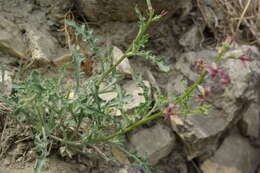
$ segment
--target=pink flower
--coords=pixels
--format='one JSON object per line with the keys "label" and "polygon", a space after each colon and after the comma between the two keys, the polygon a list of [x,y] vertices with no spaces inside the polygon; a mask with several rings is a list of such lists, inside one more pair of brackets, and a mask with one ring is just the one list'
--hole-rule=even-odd
{"label": "pink flower", "polygon": [[227,85],[231,82],[231,80],[228,74],[222,71],[220,72],[219,73],[220,80],[219,83],[221,87],[225,87]]}
{"label": "pink flower", "polygon": [[223,70],[223,67],[217,67],[216,63],[211,63],[213,64],[206,64],[204,65],[204,69],[208,72],[211,77],[211,78],[215,78],[218,74],[219,72]]}
{"label": "pink flower", "polygon": [[174,104],[169,104],[168,107],[165,108],[163,112],[163,115],[165,120],[169,120],[170,118],[171,115],[172,117],[175,113],[176,109],[176,105]]}
{"label": "pink flower", "polygon": [[165,10],[163,10],[162,12],[161,10],[160,16],[162,17],[167,15],[169,13]]}
{"label": "pink flower", "polygon": [[198,85],[198,88],[201,94],[195,97],[195,100],[198,101],[202,102],[207,101],[207,96],[208,98],[211,94],[211,88],[208,86],[202,86]]}

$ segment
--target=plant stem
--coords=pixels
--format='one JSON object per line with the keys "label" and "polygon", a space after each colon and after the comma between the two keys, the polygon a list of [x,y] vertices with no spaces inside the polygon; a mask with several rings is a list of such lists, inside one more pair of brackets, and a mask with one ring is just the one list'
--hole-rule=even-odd
{"label": "plant stem", "polygon": [[[164,113],[160,112],[141,120],[126,128],[118,131],[113,134],[109,136],[104,138],[100,138],[95,140],[89,141],[85,140],[76,142],[72,141],[65,140],[61,138],[51,135],[49,136],[55,140],[59,141],[66,144],[77,146],[83,145],[87,143],[96,143],[105,142],[115,137],[126,133],[146,123],[159,117],[163,116],[163,114]],[[200,78],[196,80],[194,84],[185,91],[184,95],[183,95],[179,97],[175,100],[174,104],[178,104],[179,103],[193,91],[204,79],[207,74],[207,72],[204,72],[200,77]]]}
{"label": "plant stem", "polygon": [[163,115],[162,112],[159,112],[145,119],[141,120],[130,126],[113,134],[109,136],[104,138],[100,138],[95,140],[89,141],[85,140],[79,141],[73,141],[65,140],[56,136],[52,135],[50,135],[51,138],[57,141],[61,142],[65,144],[77,146],[85,145],[87,143],[98,143],[107,141],[115,137],[126,133],[141,125],[146,123]]}
{"label": "plant stem", "polygon": [[153,9],[151,12],[149,9],[149,17],[147,21],[144,25],[140,26],[138,33],[136,37],[132,42],[128,49],[127,50],[113,66],[108,70],[102,74],[100,79],[98,83],[99,86],[105,78],[114,70],[115,70],[118,65],[126,58],[130,55],[134,53],[135,53],[133,49],[135,47],[136,43],[138,43],[142,38],[144,34],[147,30],[150,25],[153,21],[154,14]]}
{"label": "plant stem", "polygon": [[[109,140],[119,135],[121,135],[137,127],[146,123],[147,122],[157,118],[164,115],[163,114],[162,112],[159,112],[145,119],[143,119],[128,127],[111,135],[107,137],[102,139],[98,139],[97,142],[104,142]],[[174,102],[174,104],[178,104],[180,103],[193,92],[202,81],[204,80],[208,73],[207,71],[204,71],[200,76],[194,83],[194,84],[187,89],[182,96],[178,97]],[[227,50],[229,48],[224,46],[221,50],[217,57],[216,57],[214,61],[217,63],[219,63]],[[146,117],[145,115],[144,117]]]}
{"label": "plant stem", "polygon": [[[127,127],[116,132],[109,136],[92,140],[87,140],[87,139],[79,141],[68,141],[53,135],[50,135],[50,137],[57,141],[70,145],[79,146],[84,145],[88,143],[95,143],[106,142],[113,138],[117,136],[122,135],[146,123],[159,117],[163,116],[163,112],[155,113],[154,115],[148,116],[151,114],[151,110],[148,114],[143,117],[148,117],[143,119],[142,119],[131,125]],[[101,83],[105,78],[107,76],[127,57],[135,53],[135,50],[133,50],[136,44],[142,37],[151,23],[153,22],[154,12],[153,10],[149,10],[149,18],[147,22],[142,26],[141,26],[137,35],[128,49],[124,54],[109,70],[102,74],[102,75],[98,83],[100,85]],[[204,80],[208,73],[207,71],[204,71],[196,81],[187,89],[186,90],[183,95],[177,98],[173,103],[177,105],[178,104],[180,103],[194,91],[197,87]],[[217,57],[214,60],[214,62],[219,63],[227,50],[229,49],[229,47],[224,45],[220,50]],[[189,112],[183,112],[179,114],[193,114],[201,112],[200,110],[197,110]],[[147,0],[148,7],[149,9],[150,0]]]}
{"label": "plant stem", "polygon": [[[159,117],[163,116],[163,114],[164,113],[160,112],[150,116],[149,117],[145,116],[143,117],[147,117],[147,118],[139,120],[139,121],[129,126],[124,129],[122,129],[107,137],[101,138],[94,140],[90,141],[86,140],[79,141],[77,142],[64,140],[64,139],[51,135],[49,136],[55,140],[59,141],[66,144],[77,146],[83,145],[87,143],[96,143],[105,142],[117,136],[122,135],[144,124]],[[207,71],[204,71],[200,76],[194,83],[194,84],[187,89],[182,96],[178,97],[174,102],[174,104],[178,104],[180,103],[194,91],[200,83],[204,80],[208,73]],[[228,47],[224,47],[219,53],[219,54],[215,59],[214,61],[217,63],[221,61],[222,57],[223,57],[225,52],[227,51]],[[187,114],[192,113],[192,114],[201,112],[197,110],[194,111],[188,112],[187,113]],[[180,114],[185,114],[183,113],[182,113]]]}
{"label": "plant stem", "polygon": [[146,123],[163,115],[163,114],[164,113],[160,112],[158,113],[157,113],[145,119],[143,119],[126,128],[115,133],[107,137],[98,139],[93,141],[90,142],[98,143],[107,141],[115,137],[126,133],[127,132],[128,132]]}

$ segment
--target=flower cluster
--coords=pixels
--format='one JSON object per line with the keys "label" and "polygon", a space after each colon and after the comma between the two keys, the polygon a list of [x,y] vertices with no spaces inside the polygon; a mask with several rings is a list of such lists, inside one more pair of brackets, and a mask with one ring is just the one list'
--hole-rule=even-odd
{"label": "flower cluster", "polygon": [[[210,64],[205,62],[202,59],[196,60],[192,66],[192,70],[197,73],[201,75],[205,70],[213,80],[217,80],[219,85],[223,88],[227,86],[230,82],[231,81],[229,75],[224,71],[224,67],[220,66],[219,67],[216,63],[212,63]],[[198,88],[200,92],[200,94],[194,98],[198,101],[206,101],[208,96],[212,95],[211,94],[211,88],[208,86],[200,86],[199,84]]]}
{"label": "flower cluster", "polygon": [[222,87],[224,87],[230,83],[230,79],[229,75],[225,72],[223,67],[219,66],[218,67],[216,63],[211,63],[213,64],[206,64],[205,63],[204,68],[208,73],[212,79],[214,79],[218,78],[219,80],[219,85]]}

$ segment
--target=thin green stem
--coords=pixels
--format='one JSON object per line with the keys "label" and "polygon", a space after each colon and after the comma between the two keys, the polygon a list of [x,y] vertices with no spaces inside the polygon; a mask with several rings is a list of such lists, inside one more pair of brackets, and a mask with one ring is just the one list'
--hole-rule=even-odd
{"label": "thin green stem", "polygon": [[164,113],[161,112],[157,113],[145,119],[143,119],[128,127],[113,134],[107,137],[98,139],[93,141],[90,142],[98,143],[107,141],[115,137],[126,133],[127,132],[128,132],[148,122],[161,116],[163,116],[163,114]]}
{"label": "thin green stem", "polygon": [[150,10],[149,17],[146,23],[140,27],[138,33],[136,37],[132,42],[128,49],[127,50],[113,66],[108,70],[102,74],[98,84],[100,85],[105,78],[113,71],[114,71],[119,64],[126,58],[130,55],[136,53],[132,51],[135,51],[133,50],[135,46],[142,38],[144,34],[147,30],[150,25],[153,21],[154,13],[155,12],[151,11]]}
{"label": "thin green stem", "polygon": [[50,134],[49,137],[64,144],[66,144],[74,146],[80,146],[84,144],[79,141],[80,142],[78,142],[66,140],[58,137]]}

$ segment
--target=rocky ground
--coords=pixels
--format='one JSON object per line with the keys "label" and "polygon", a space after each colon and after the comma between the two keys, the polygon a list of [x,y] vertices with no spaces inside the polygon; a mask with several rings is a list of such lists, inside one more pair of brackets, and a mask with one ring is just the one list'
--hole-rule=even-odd
{"label": "rocky ground", "polygon": [[[201,115],[189,116],[175,116],[171,118],[170,123],[160,120],[139,128],[127,135],[129,144],[137,149],[139,155],[148,158],[149,163],[155,167],[158,172],[167,173],[260,173],[260,123],[259,88],[260,70],[259,35],[255,32],[260,27],[249,22],[245,19],[241,26],[241,31],[234,36],[240,42],[238,46],[226,54],[240,56],[250,48],[252,52],[251,57],[253,61],[246,64],[230,59],[225,60],[223,64],[231,79],[231,84],[227,89],[215,88],[214,95],[209,99],[212,106],[208,116]],[[18,74],[20,62],[27,62],[27,68],[31,70],[36,68],[51,76],[62,63],[70,60],[72,56],[67,47],[64,31],[64,20],[67,14],[73,14],[76,21],[87,22],[99,39],[98,44],[104,51],[108,49],[108,45],[116,50],[125,50],[135,36],[137,29],[137,19],[133,9],[137,3],[144,12],[146,7],[145,1],[135,0],[128,1],[122,0],[113,1],[109,0],[7,0],[0,0],[0,65],[4,65],[8,70],[5,74],[6,84],[4,94],[11,94],[12,78]],[[157,14],[166,9],[169,13],[163,20],[152,25],[149,31],[151,38],[147,48],[153,51],[157,56],[165,56],[172,70],[168,73],[163,73],[145,60],[138,57],[129,59],[131,70],[141,72],[152,87],[160,87],[172,100],[172,94],[181,94],[183,90],[183,81],[189,83],[198,77],[189,67],[198,57],[210,62],[217,54],[216,48],[226,35],[233,33],[227,28],[223,28],[221,24],[225,23],[225,14],[227,9],[219,6],[219,0],[204,0],[200,1],[186,0],[154,0],[153,4]],[[32,151],[33,143],[27,127],[23,128],[8,117],[0,116],[0,161],[0,173],[14,173],[33,172],[35,155]],[[62,157],[59,153],[54,151],[49,158],[46,165],[46,173],[74,173],[97,172],[140,173],[145,171],[140,167],[131,166],[129,161],[115,154],[121,165],[119,166],[104,160],[79,156],[71,159]],[[125,86],[131,94],[139,89],[132,83]],[[143,100],[136,95],[136,102]],[[257,4],[257,0],[250,2]]]}

